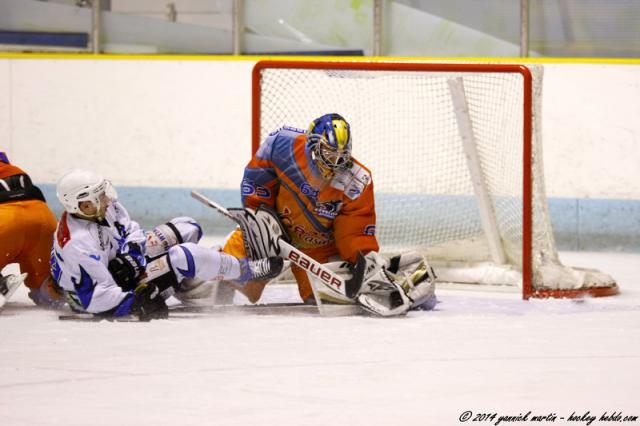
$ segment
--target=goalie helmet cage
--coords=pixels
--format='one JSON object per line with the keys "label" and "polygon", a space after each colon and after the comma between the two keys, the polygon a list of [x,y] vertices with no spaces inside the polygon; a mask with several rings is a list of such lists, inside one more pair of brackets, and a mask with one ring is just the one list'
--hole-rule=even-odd
{"label": "goalie helmet cage", "polygon": [[351,123],[354,157],[371,169],[376,190],[377,234],[383,253],[417,250],[426,255],[442,282],[522,285],[522,297],[557,297],[606,296],[618,293],[618,286],[611,277],[597,270],[573,268],[562,265],[558,257],[544,190],[540,121],[542,69],[539,65],[462,63],[445,63],[260,61],[254,66],[252,81],[252,148],[254,153],[269,133],[285,125],[306,129],[311,120],[330,112],[340,113]]}

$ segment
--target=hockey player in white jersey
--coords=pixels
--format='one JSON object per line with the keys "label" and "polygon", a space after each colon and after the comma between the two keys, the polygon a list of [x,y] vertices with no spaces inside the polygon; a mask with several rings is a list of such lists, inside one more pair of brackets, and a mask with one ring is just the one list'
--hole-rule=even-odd
{"label": "hockey player in white jersey", "polygon": [[57,185],[57,196],[65,208],[56,230],[51,257],[51,273],[57,284],[66,291],[69,302],[74,309],[114,317],[133,314],[144,320],[168,317],[168,309],[164,298],[180,288],[180,284],[186,279],[213,280],[233,280],[240,285],[250,280],[274,278],[282,271],[283,260],[276,257],[251,261],[237,258],[217,250],[196,245],[202,235],[201,227],[192,219],[187,217],[177,218],[146,233],[129,216],[125,208],[117,200],[116,191],[108,180],[90,171],[75,170],[62,177]]}

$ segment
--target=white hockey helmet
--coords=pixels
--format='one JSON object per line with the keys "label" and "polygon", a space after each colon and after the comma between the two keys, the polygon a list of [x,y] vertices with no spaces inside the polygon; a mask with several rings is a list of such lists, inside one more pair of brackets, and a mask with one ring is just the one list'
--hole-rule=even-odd
{"label": "white hockey helmet", "polygon": [[90,171],[80,170],[73,170],[62,177],[57,183],[56,192],[57,197],[64,207],[67,212],[75,214],[82,214],[79,208],[79,203],[83,201],[89,201],[93,203],[99,213],[101,209],[101,200],[103,196],[112,201],[117,200],[117,194],[115,189],[110,182],[99,175]]}

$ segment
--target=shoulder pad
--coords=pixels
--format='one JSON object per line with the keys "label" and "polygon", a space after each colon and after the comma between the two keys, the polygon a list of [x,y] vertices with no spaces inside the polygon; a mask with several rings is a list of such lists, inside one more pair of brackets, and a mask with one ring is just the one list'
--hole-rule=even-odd
{"label": "shoulder pad", "polygon": [[273,145],[274,141],[276,138],[278,133],[277,132],[269,135],[269,137],[265,141],[261,143],[256,153],[256,158],[261,159],[270,159],[272,155]]}
{"label": "shoulder pad", "polygon": [[345,195],[350,199],[357,199],[362,193],[366,187],[371,181],[371,176],[368,170],[355,162],[354,162],[352,167],[348,170],[334,177],[331,182],[331,186],[344,192]]}
{"label": "shoulder pad", "polygon": [[293,140],[302,134],[306,133],[305,131],[294,127],[284,126],[277,130],[269,134],[269,135],[262,143],[256,153],[256,158],[261,159],[271,159],[274,148],[274,145],[279,145],[284,140],[290,141]]}
{"label": "shoulder pad", "polygon": [[273,136],[282,131],[284,131],[293,132],[299,134],[303,134],[307,132],[305,130],[290,126],[282,126],[282,127],[270,133],[269,136]]}

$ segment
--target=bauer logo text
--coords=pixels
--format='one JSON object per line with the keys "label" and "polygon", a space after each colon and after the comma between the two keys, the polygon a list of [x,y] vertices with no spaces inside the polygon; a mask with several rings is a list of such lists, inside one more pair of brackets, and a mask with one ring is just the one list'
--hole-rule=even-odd
{"label": "bauer logo text", "polygon": [[290,251],[287,257],[289,260],[309,273],[319,278],[323,282],[327,285],[331,287],[340,288],[342,284],[341,280],[337,279],[328,272],[320,268],[318,264],[314,264],[306,258],[302,256],[298,253],[293,251]]}

